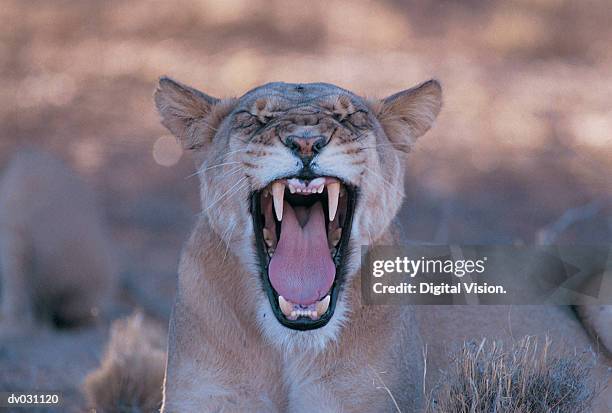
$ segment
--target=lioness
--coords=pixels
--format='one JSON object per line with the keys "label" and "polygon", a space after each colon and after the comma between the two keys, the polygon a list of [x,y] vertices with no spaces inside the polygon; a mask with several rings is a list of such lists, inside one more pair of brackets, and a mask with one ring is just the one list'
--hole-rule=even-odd
{"label": "lioness", "polygon": [[407,412],[416,411],[421,402],[422,382],[421,346],[410,307],[378,307],[362,305],[357,271],[360,265],[359,247],[377,241],[392,242],[388,228],[403,199],[404,156],[414,141],[429,129],[441,108],[443,91],[435,79],[378,101],[370,101],[329,83],[301,84],[272,83],[253,89],[238,99],[219,100],[167,78],[161,78],[154,98],[164,124],[187,149],[194,150],[199,170],[202,212],[181,257],[176,301],[170,323],[168,359],[164,390],[163,412],[222,411],[290,412],[389,411],[398,407]]}
{"label": "lioness", "polygon": [[106,309],[115,291],[117,280],[117,269],[110,247],[110,243],[95,204],[93,195],[81,180],[60,161],[46,153],[30,149],[17,152],[8,165],[0,184],[0,257],[2,278],[1,289],[0,333],[22,331],[34,326],[36,322],[46,321],[65,326],[82,324],[93,320]]}
{"label": "lioness", "polygon": [[[360,245],[392,244],[391,224],[403,200],[405,156],[415,140],[428,131],[441,108],[442,91],[435,79],[378,101],[367,100],[335,85],[271,83],[251,90],[238,99],[219,100],[168,78],[162,78],[154,96],[163,123],[186,148],[194,151],[200,182],[202,212],[181,257],[176,301],[170,323],[168,355],[162,412],[222,411],[227,412],[350,412],[421,411],[424,373],[430,386],[439,379],[439,371],[449,367],[452,343],[481,338],[518,339],[527,334],[550,335],[554,342],[565,342],[581,350],[591,344],[581,325],[567,307],[438,307],[364,306],[360,292]],[[426,343],[428,368],[423,365],[422,352]],[[598,409],[607,404],[605,397],[597,402]],[[601,378],[605,368],[601,365],[596,372]]]}

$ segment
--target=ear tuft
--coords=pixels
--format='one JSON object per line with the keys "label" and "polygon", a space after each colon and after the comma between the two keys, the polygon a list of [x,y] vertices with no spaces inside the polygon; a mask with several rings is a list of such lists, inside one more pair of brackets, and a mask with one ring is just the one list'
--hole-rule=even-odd
{"label": "ear tuft", "polygon": [[185,149],[194,149],[202,146],[204,137],[200,135],[202,132],[198,126],[205,125],[204,120],[211,112],[219,100],[195,89],[180,83],[166,76],[160,78],[159,83],[154,95],[155,103],[158,111],[161,116],[161,122],[170,132],[174,134]]}
{"label": "ear tuft", "polygon": [[386,134],[397,149],[408,152],[415,141],[429,130],[440,111],[442,104],[442,88],[438,81],[432,79],[417,86],[397,93],[382,100],[377,107],[377,116]]}

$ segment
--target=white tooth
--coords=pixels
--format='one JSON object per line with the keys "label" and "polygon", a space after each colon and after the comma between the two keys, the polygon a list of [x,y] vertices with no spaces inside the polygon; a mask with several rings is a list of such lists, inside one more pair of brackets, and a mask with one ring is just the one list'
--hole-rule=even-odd
{"label": "white tooth", "polygon": [[335,247],[337,246],[339,241],[340,241],[342,233],[342,228],[336,228],[330,235],[330,241],[332,246]]}
{"label": "white tooth", "polygon": [[272,190],[274,206],[275,211],[278,222],[282,220],[283,212],[283,204],[284,196],[285,184],[280,182],[275,182],[272,186]]}
{"label": "white tooth", "polygon": [[311,188],[312,187],[316,187],[324,185],[325,181],[325,178],[321,177],[313,179],[310,183]]}
{"label": "white tooth", "polygon": [[324,185],[321,185],[318,189],[317,191],[318,193],[322,193],[324,189]]}
{"label": "white tooth", "polygon": [[272,247],[273,245],[273,241],[272,232],[266,228],[264,228],[263,231],[263,238],[265,242],[268,247]]}
{"label": "white tooth", "polygon": [[317,302],[315,306],[316,312],[319,315],[323,315],[327,310],[329,306],[330,301],[331,297],[328,294],[325,298]]}
{"label": "white tooth", "polygon": [[328,197],[329,219],[331,221],[333,221],[335,217],[337,211],[339,194],[340,190],[340,182],[333,182],[327,185]]}
{"label": "white tooth", "polygon": [[289,316],[293,314],[292,313],[293,305],[288,301],[281,296],[278,297],[279,306],[282,312],[285,316]]}
{"label": "white tooth", "polygon": [[296,192],[296,188],[293,185],[289,184],[289,189],[291,194],[292,192],[292,194]]}
{"label": "white tooth", "polygon": [[318,319],[318,315],[317,311],[311,311],[310,313],[310,317],[312,320],[316,320]]}
{"label": "white tooth", "polygon": [[297,315],[296,311],[292,311],[290,315],[292,318],[295,318]]}

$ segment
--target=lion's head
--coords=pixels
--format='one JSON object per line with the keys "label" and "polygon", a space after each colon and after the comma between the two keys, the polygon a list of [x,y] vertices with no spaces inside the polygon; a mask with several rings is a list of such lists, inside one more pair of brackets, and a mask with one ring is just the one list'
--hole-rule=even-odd
{"label": "lion's head", "polygon": [[177,137],[185,148],[195,150],[199,171],[203,212],[213,229],[253,275],[261,280],[263,313],[273,313],[278,323],[268,318],[264,327],[271,334],[284,330],[289,334],[306,334],[288,330],[324,330],[334,335],[349,305],[343,297],[343,285],[356,274],[359,264],[359,246],[371,244],[385,232],[400,206],[403,198],[404,156],[415,140],[429,129],[441,107],[441,88],[437,81],[432,80],[379,101],[369,101],[334,85],[321,83],[309,84],[270,83],[254,89],[237,99],[219,100],[167,78],[161,78],[155,100],[164,125]]}

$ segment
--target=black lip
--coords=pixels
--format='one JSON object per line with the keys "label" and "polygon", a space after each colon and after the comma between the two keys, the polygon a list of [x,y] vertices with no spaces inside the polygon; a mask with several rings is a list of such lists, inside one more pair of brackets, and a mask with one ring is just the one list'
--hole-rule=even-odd
{"label": "black lip", "polygon": [[334,258],[336,269],[336,276],[331,291],[330,305],[326,313],[317,320],[310,320],[302,317],[292,321],[286,318],[278,306],[278,295],[271,285],[268,275],[268,269],[269,261],[262,236],[256,235],[262,233],[261,218],[261,207],[260,198],[262,191],[256,191],[251,194],[250,210],[253,221],[257,254],[263,288],[270,302],[273,313],[278,321],[284,326],[290,329],[304,331],[316,329],[325,326],[333,317],[338,297],[343,288],[346,275],[346,263],[349,257],[348,244],[349,244],[353,217],[358,196],[358,188],[344,184],[347,194],[347,212],[338,251]]}

